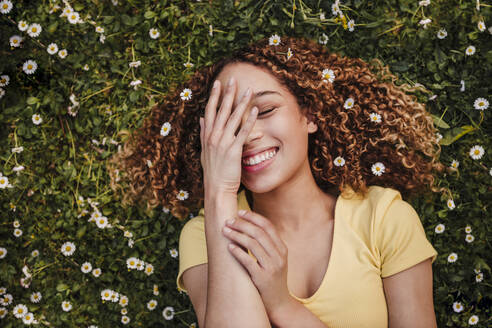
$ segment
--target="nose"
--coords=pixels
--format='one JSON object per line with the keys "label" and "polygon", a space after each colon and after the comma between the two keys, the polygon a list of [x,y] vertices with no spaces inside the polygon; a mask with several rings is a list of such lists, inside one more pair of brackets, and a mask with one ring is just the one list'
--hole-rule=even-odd
{"label": "nose", "polygon": [[[258,119],[258,113],[254,122],[249,132],[247,139],[245,140],[245,144],[247,144],[252,140],[259,138],[262,134],[261,129],[262,129],[261,124]],[[240,121],[240,124],[235,133],[236,137],[240,130],[245,124],[250,116],[251,111],[254,106],[253,105],[249,105],[244,111]]]}

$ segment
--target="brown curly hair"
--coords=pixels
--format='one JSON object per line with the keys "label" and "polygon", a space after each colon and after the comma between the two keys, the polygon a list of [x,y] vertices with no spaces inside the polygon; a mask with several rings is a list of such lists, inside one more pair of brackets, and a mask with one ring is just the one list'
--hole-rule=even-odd
{"label": "brown curly hair", "polygon": [[[203,118],[213,82],[224,67],[229,63],[246,62],[265,68],[296,97],[302,113],[318,125],[317,131],[309,135],[308,156],[312,172],[318,186],[325,191],[344,191],[346,186],[365,196],[371,184],[397,189],[405,197],[426,191],[441,192],[447,189],[436,187],[433,171],[441,172],[446,168],[438,160],[441,150],[432,118],[416,97],[405,92],[415,92],[417,88],[406,85],[398,86],[393,83],[398,79],[378,60],[373,60],[369,64],[360,59],[347,58],[328,51],[325,47],[313,41],[283,36],[279,45],[270,45],[267,37],[237,51],[231,56],[220,60],[214,64],[197,70],[192,77],[181,86],[172,90],[160,103],[154,107],[139,129],[133,135],[127,131],[120,132],[129,136],[122,148],[107,162],[113,191],[121,190],[123,195],[122,206],[141,202],[147,205],[148,210],[160,205],[170,208],[172,215],[182,220],[191,212],[204,206],[203,173],[200,160],[201,150],[199,116]],[[380,177],[373,174],[371,168],[375,162],[382,162],[386,168]],[[333,82],[324,81],[323,69],[331,69],[335,77]],[[180,94],[185,87],[192,90],[191,100],[183,100]],[[160,134],[161,128],[166,121],[172,126],[165,137]],[[342,166],[335,166],[334,159],[341,155],[346,163]],[[369,119],[372,112],[381,115],[380,124]],[[350,96],[354,101],[353,107],[345,110],[344,103]],[[185,195],[186,190],[188,198],[181,200],[177,197]],[[293,54],[289,59],[287,53],[290,48]],[[240,191],[245,187],[241,184]]]}

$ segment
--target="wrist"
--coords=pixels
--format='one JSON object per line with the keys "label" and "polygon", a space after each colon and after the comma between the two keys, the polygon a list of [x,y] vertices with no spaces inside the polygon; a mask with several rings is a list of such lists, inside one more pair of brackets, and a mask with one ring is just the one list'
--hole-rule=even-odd
{"label": "wrist", "polygon": [[271,321],[275,326],[280,327],[285,326],[285,323],[290,321],[289,320],[290,315],[296,313],[296,309],[299,305],[303,306],[299,302],[289,295],[288,301],[276,307],[269,316]]}

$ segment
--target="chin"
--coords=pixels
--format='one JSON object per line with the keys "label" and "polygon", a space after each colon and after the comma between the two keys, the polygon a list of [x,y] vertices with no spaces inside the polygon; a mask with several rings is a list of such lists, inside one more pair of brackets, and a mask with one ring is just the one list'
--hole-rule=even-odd
{"label": "chin", "polygon": [[[273,190],[277,187],[276,180],[275,182],[272,176],[270,179],[268,178],[249,179],[249,180],[244,179],[242,183],[243,187],[252,193],[259,194],[265,193],[269,192]],[[277,177],[279,176],[274,176]]]}

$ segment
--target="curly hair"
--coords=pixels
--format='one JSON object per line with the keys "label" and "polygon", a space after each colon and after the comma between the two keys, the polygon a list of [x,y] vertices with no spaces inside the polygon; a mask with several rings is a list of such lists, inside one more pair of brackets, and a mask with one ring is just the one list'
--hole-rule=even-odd
{"label": "curly hair", "polygon": [[[360,59],[347,58],[328,51],[325,47],[311,40],[283,36],[279,45],[270,45],[267,37],[241,49],[211,65],[198,70],[179,88],[173,88],[159,105],[154,106],[139,128],[132,134],[125,130],[120,133],[128,135],[123,146],[107,163],[113,191],[121,190],[123,195],[122,206],[140,202],[147,205],[147,210],[161,205],[169,208],[173,216],[183,220],[192,211],[202,207],[204,203],[203,173],[200,160],[201,149],[199,117],[203,117],[214,80],[227,64],[239,62],[251,63],[268,71],[296,97],[302,113],[319,125],[317,131],[309,135],[308,156],[311,169],[317,184],[323,191],[345,191],[347,186],[364,197],[370,184],[397,189],[405,197],[430,191],[441,192],[447,189],[435,187],[434,171],[442,172],[446,167],[438,160],[441,150],[432,118],[416,97],[404,92],[415,92],[417,88],[407,85],[395,86],[397,78],[378,60],[372,60],[369,64]],[[376,175],[372,172],[372,165],[378,162],[384,163],[384,174]],[[185,87],[192,91],[191,99],[183,100],[181,94]],[[322,72],[326,69],[331,69],[335,79],[331,83]],[[334,158],[342,156],[346,165],[335,166]],[[350,96],[354,101],[353,106],[346,109],[343,104]],[[166,121],[171,129],[161,135],[161,129]],[[373,113],[380,115],[381,121],[370,119]],[[239,192],[245,187],[241,184]],[[290,49],[292,56],[287,56]]]}

